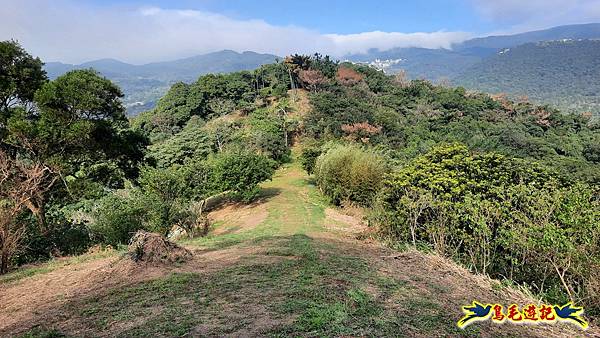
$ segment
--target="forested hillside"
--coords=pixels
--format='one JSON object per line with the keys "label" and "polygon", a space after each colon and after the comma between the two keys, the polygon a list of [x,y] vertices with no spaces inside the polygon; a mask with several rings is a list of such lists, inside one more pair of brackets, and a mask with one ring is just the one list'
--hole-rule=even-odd
{"label": "forested hillside", "polygon": [[494,93],[506,93],[516,96],[525,94],[534,101],[550,104],[565,110],[571,110],[581,112],[592,112],[598,116],[600,112],[600,40],[564,40],[527,44],[515,47],[507,48],[473,66],[456,78],[455,82],[466,87]]}
{"label": "forested hillside", "polygon": [[[553,52],[548,46],[544,49],[548,55],[543,55],[542,50],[535,51],[530,47],[519,47],[522,57],[506,55],[500,62],[497,55],[503,50],[509,48],[514,50],[521,45],[545,41],[593,39],[600,39],[600,24],[582,24],[556,27],[548,29],[511,35],[475,38],[453,45],[451,49],[403,48],[394,48],[387,50],[372,49],[365,53],[342,56],[338,59],[367,64],[376,64],[389,74],[405,72],[410,79],[425,79],[435,83],[449,81],[456,85],[464,85],[480,91],[489,91],[494,94],[503,92],[527,95],[541,104],[553,104],[563,110],[587,111],[600,112],[594,88],[597,77],[594,72],[596,65],[597,42],[583,47],[585,42],[577,41],[579,45]],[[210,73],[223,73],[255,69],[262,65],[274,62],[278,57],[274,55],[249,52],[240,53],[226,50],[173,61],[134,65],[111,59],[96,60],[78,65],[50,62],[44,66],[49,78],[53,79],[71,70],[93,68],[120,86],[124,93],[124,103],[129,117],[154,108],[157,102],[174,83],[181,81],[188,83],[195,81],[198,76]],[[536,71],[544,67],[546,60],[554,65],[549,69],[544,69],[541,73]],[[573,80],[576,75],[583,75],[586,80]],[[522,56],[527,58],[528,67],[523,67]],[[544,84],[556,80],[556,86],[551,86]],[[580,74],[582,69],[588,69],[590,74]],[[560,62],[568,63],[567,68],[561,67]],[[583,90],[584,82],[591,84]]]}
{"label": "forested hillside", "polygon": [[556,301],[575,299],[587,304],[589,313],[598,312],[597,274],[600,249],[599,204],[600,163],[598,157],[600,130],[598,124],[585,115],[563,113],[547,106],[540,106],[524,101],[514,102],[503,96],[492,96],[444,86],[436,86],[421,80],[407,82],[405,77],[389,77],[374,69],[347,64],[338,65],[334,76],[327,76],[330,68],[299,58],[299,79],[311,92],[312,109],[302,122],[306,143],[314,145],[305,149],[302,156],[304,167],[315,176],[317,186],[334,203],[340,205],[357,204],[372,209],[370,218],[382,237],[398,244],[424,245],[443,255],[453,258],[474,270],[496,277],[506,277]]}
{"label": "forested hillside", "polygon": [[[250,71],[203,75],[192,83],[176,82],[152,109],[126,119],[120,88],[94,70],[74,70],[49,81],[40,61],[11,41],[0,43],[2,82],[0,93],[0,269],[0,296],[8,300],[0,331],[13,336],[33,329],[78,335],[173,336],[189,335],[358,336],[386,336],[404,332],[417,336],[480,335],[479,328],[457,329],[455,317],[476,296],[506,302],[574,303],[586,307],[586,319],[597,320],[600,310],[600,125],[588,115],[565,113],[548,106],[390,75],[373,68],[335,61],[325,55],[293,55]],[[524,335],[528,336],[571,335],[584,326],[528,327],[490,324],[490,335]],[[54,274],[52,264],[30,269],[20,266],[92,250],[97,254],[66,263]],[[138,240],[150,236],[158,248],[182,253],[174,258],[160,251],[152,257]],[[530,292],[528,297],[505,285],[515,285]],[[468,271],[499,280],[474,277]],[[60,290],[40,287],[47,282]],[[415,319],[415,310],[425,314]]]}
{"label": "forested hillside", "polygon": [[123,100],[127,110],[127,114],[131,116],[154,107],[159,98],[165,94],[172,84],[179,81],[188,82],[193,82],[201,75],[211,73],[225,73],[246,70],[251,70],[257,68],[261,65],[274,62],[277,58],[273,55],[250,52],[239,53],[228,50],[171,61],[158,62],[141,65],[134,65],[110,59],[97,60],[77,65],[65,64],[57,62],[48,63],[44,66],[49,78],[53,79],[75,69],[94,69],[120,86],[125,96]]}
{"label": "forested hillside", "polygon": [[402,72],[412,79],[425,79],[435,82],[442,81],[493,94],[508,93],[514,100],[521,96],[527,96],[539,104],[550,104],[564,111],[600,113],[600,107],[597,94],[599,74],[598,57],[600,53],[600,24],[584,24],[555,27],[550,29],[503,36],[491,36],[472,39],[455,45],[450,49],[398,48],[383,51],[372,50],[364,54],[351,55],[344,57],[352,62],[373,63],[390,74]]}
{"label": "forested hillside", "polygon": [[595,39],[600,38],[600,23],[590,23],[588,24],[581,24],[560,26],[547,29],[520,33],[511,35],[501,35],[476,38],[457,44],[456,49],[461,50],[477,49],[482,50],[487,50],[489,54],[494,54],[495,51],[524,44],[533,43],[544,41],[550,41],[568,39],[576,40],[585,39]]}
{"label": "forested hillside", "polygon": [[383,60],[398,60],[384,69],[387,73],[395,73],[402,70],[407,72],[408,76],[414,79],[424,78],[433,81],[443,78],[453,79],[470,67],[479,63],[488,57],[493,56],[504,49],[516,47],[525,44],[568,39],[572,40],[593,39],[600,39],[600,23],[572,25],[555,27],[543,30],[527,32],[516,34],[481,37],[468,40],[454,45],[448,49],[402,48],[396,48],[385,50],[372,49],[365,53],[348,55],[342,58],[354,62],[371,62],[376,59]]}

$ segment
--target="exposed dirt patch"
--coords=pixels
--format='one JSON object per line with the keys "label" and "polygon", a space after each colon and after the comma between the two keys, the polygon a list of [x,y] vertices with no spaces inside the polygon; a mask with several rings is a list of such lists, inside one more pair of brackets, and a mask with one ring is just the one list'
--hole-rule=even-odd
{"label": "exposed dirt patch", "polygon": [[355,216],[346,214],[336,209],[332,208],[327,208],[325,211],[325,217],[324,226],[330,230],[339,231],[343,233],[347,233],[353,235],[357,235],[362,233],[367,230],[367,226],[363,220]]}
{"label": "exposed dirt patch", "polygon": [[248,205],[236,203],[237,204],[230,204],[213,211],[208,214],[208,217],[211,223],[219,222],[223,223],[222,226],[218,227],[212,231],[213,234],[220,235],[230,233],[236,233],[251,230],[255,228],[263,222],[268,216],[268,212],[265,204],[259,203],[255,203]]}
{"label": "exposed dirt patch", "polygon": [[312,105],[310,104],[310,100],[308,96],[308,91],[302,89],[298,89],[294,90],[288,90],[288,97],[290,97],[293,110],[289,116],[295,116],[302,117],[306,115],[312,109]]}
{"label": "exposed dirt patch", "polygon": [[[82,298],[102,294],[107,290],[125,288],[138,283],[163,277],[176,272],[211,273],[236,264],[243,258],[258,254],[265,249],[258,247],[232,247],[220,250],[193,250],[192,256],[187,262],[173,266],[167,265],[141,264],[131,261],[128,256],[116,253],[110,257],[62,267],[48,273],[32,276],[14,283],[0,284],[0,336],[16,335],[38,325],[59,327],[60,331],[78,335],[91,333],[81,331],[83,320],[73,317],[64,310],[68,305]],[[120,325],[116,325],[113,332],[94,333],[93,336],[113,336],[118,334]],[[263,257],[265,262],[281,260],[281,257]],[[123,330],[132,325],[122,325]]]}
{"label": "exposed dirt patch", "polygon": [[107,269],[119,260],[119,256],[115,256],[83,263],[73,266],[64,267],[42,275],[30,277],[16,283],[10,283],[6,285],[0,285],[0,328],[0,333],[10,327],[14,328],[34,322],[37,315],[43,315],[49,304],[56,306],[64,305],[65,300],[75,296],[82,290],[89,290],[95,288],[99,276],[104,274]]}

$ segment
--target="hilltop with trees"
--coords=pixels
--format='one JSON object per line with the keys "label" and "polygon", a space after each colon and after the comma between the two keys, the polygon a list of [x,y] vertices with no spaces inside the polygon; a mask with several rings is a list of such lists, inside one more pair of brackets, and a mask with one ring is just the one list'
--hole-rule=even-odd
{"label": "hilltop with trees", "polygon": [[[154,108],[128,120],[125,116],[119,88],[93,70],[75,70],[49,81],[40,62],[12,41],[1,42],[0,133],[0,253],[3,274],[13,270],[0,282],[13,297],[23,285],[54,271],[32,272],[30,281],[19,265],[85,252],[95,246],[122,249],[140,229],[175,240],[190,249],[190,262],[147,270],[137,265],[131,270],[121,267],[118,255],[108,254],[92,279],[106,291],[82,286],[54,319],[42,305],[39,316],[11,306],[17,315],[0,329],[11,334],[24,332],[41,323],[62,332],[93,335],[106,331],[116,335],[345,335],[389,335],[400,330],[416,334],[447,335],[453,334],[478,335],[477,328],[457,332],[453,316],[479,295],[507,302],[532,300],[511,289],[503,293],[506,283],[517,285],[550,303],[574,302],[586,307],[586,315],[595,318],[600,312],[600,224],[600,126],[585,114],[564,114],[552,107],[396,76],[389,76],[371,67],[338,62],[321,55],[294,55],[251,71],[203,75],[193,83],[175,83]],[[523,329],[526,335],[571,334],[569,327]],[[334,230],[342,223],[360,238],[368,237],[379,245],[346,238]],[[492,334],[516,334],[521,327],[490,327]],[[405,314],[416,310],[427,312],[426,322],[419,322]],[[504,281],[496,283],[467,274],[466,270]],[[434,286],[431,274],[454,284]],[[232,326],[235,317],[253,325]],[[140,323],[122,324],[137,315]]]}

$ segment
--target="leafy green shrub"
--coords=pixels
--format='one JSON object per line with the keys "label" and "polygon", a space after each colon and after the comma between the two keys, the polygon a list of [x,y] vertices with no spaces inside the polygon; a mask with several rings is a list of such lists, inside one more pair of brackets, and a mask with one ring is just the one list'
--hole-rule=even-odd
{"label": "leafy green shrub", "polygon": [[50,205],[45,215],[46,224],[46,228],[41,228],[32,215],[25,213],[20,213],[17,222],[24,225],[26,229],[23,236],[20,250],[16,253],[14,261],[17,265],[25,264],[31,262],[42,261],[58,255],[75,255],[83,253],[87,250],[92,243],[88,227],[82,222],[73,221],[68,218],[65,211],[56,205]]}
{"label": "leafy green shrub", "polygon": [[596,143],[590,143],[585,145],[583,154],[586,159],[587,160],[591,162],[598,163],[600,163],[600,144]]}
{"label": "leafy green shrub", "polygon": [[203,121],[194,116],[185,126],[182,131],[163,141],[154,144],[149,147],[149,156],[156,160],[158,166],[164,168],[179,164],[180,165],[191,159],[204,159],[212,152],[212,146],[209,134],[203,130],[204,125]]}
{"label": "leafy green shrub", "polygon": [[580,184],[571,187],[559,188],[534,189],[524,186],[518,186],[511,190],[511,210],[505,208],[497,243],[504,250],[504,254],[497,259],[498,268],[506,275],[519,282],[531,285],[540,292],[544,293],[549,299],[564,302],[575,300],[585,304],[589,313],[600,313],[600,293],[595,280],[600,263],[600,200],[590,187]]}
{"label": "leafy green shrub", "polygon": [[146,213],[145,220],[147,230],[160,233],[167,235],[171,229],[173,225],[179,222],[184,215],[189,203],[187,197],[189,187],[181,170],[174,167],[164,169],[144,168],[141,173],[139,181],[140,187],[138,198]]}
{"label": "leafy green shrub", "polygon": [[274,112],[271,112],[264,110],[257,110],[250,114],[249,123],[250,128],[246,133],[241,145],[245,148],[249,146],[257,152],[261,154],[269,157],[281,163],[285,162],[288,159],[289,151],[285,136],[288,131],[283,127],[286,127],[285,121],[283,117]]}
{"label": "leafy green shrub", "polygon": [[208,161],[211,172],[211,178],[214,193],[229,191],[235,195],[239,196],[243,201],[250,201],[259,194],[259,190],[258,183],[271,179],[277,165],[276,162],[264,156],[244,151],[231,151],[217,154]]}
{"label": "leafy green shrub", "polygon": [[187,217],[191,194],[190,189],[195,186],[195,182],[186,183],[189,177],[187,172],[175,167],[160,169],[147,167],[142,169],[139,181],[139,186],[108,195],[99,200],[92,213],[92,221],[89,227],[94,241],[115,246],[122,244],[128,244],[132,236],[139,230],[145,230],[159,233],[167,236],[173,226]]}
{"label": "leafy green shrub", "polygon": [[144,221],[147,214],[143,205],[137,199],[130,197],[125,197],[115,194],[111,194],[98,201],[98,204],[92,215],[93,221],[90,227],[91,234],[95,242],[117,246],[123,244],[128,244],[129,240],[138,230],[145,229]]}
{"label": "leafy green shrub", "polygon": [[570,298],[584,302],[591,306],[600,304],[597,291],[592,288],[593,270],[600,261],[600,228],[596,222],[600,217],[600,203],[593,189],[582,184],[570,186],[541,166],[496,154],[471,154],[464,145],[452,144],[437,147],[387,177],[377,200],[374,217],[384,236],[406,243],[425,243],[441,254],[454,258],[476,271],[510,279],[528,285],[551,300],[564,301]]}
{"label": "leafy green shrub", "polygon": [[196,226],[206,227],[206,220],[203,214],[204,201],[212,196],[224,193],[230,193],[241,198],[245,201],[249,201],[259,193],[259,183],[272,177],[276,163],[265,157],[251,152],[221,152],[206,160],[199,159],[186,162],[186,165],[163,168],[155,168],[147,167],[142,169],[138,186],[126,191],[127,196],[115,194],[102,198],[93,214],[93,221],[90,227],[95,241],[113,245],[126,244],[134,233],[141,229],[168,235],[174,225],[179,225],[191,234],[196,232]]}
{"label": "leafy green shrub", "polygon": [[314,145],[308,145],[303,148],[300,158],[300,161],[303,168],[309,175],[313,174],[317,159],[321,155],[322,151],[320,146]]}
{"label": "leafy green shrub", "polygon": [[381,186],[383,177],[388,170],[386,163],[380,156],[356,146],[350,145],[339,145],[333,147],[323,154],[317,159],[314,171],[317,183],[320,189],[333,203],[338,204],[344,201],[350,201],[359,203],[361,205],[368,206],[374,196]]}
{"label": "leafy green shrub", "polygon": [[[458,255],[473,234],[478,224],[491,228],[492,232],[496,233],[494,220],[501,218],[493,212],[505,200],[509,198],[507,188],[520,184],[539,189],[558,181],[541,167],[534,164],[526,164],[519,160],[510,159],[498,154],[471,154],[464,145],[452,144],[435,147],[428,153],[415,159],[408,165],[388,176],[377,201],[377,217],[382,230],[386,235],[415,244],[419,241],[431,243],[441,254]],[[473,263],[475,268],[485,271],[486,264]],[[480,217],[488,217],[484,223]],[[489,230],[482,229],[486,234]],[[464,214],[471,211],[475,213]]]}

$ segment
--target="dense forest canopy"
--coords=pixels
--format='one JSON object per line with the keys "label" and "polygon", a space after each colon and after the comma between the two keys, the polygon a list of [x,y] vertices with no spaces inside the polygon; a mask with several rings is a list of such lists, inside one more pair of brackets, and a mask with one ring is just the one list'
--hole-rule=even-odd
{"label": "dense forest canopy", "polygon": [[[597,284],[600,261],[600,126],[587,115],[562,113],[551,107],[416,80],[410,81],[401,75],[391,76],[366,66],[335,62],[325,55],[294,55],[251,71],[201,76],[195,83],[175,83],[155,108],[129,120],[124,117],[120,89],[92,70],[75,70],[49,82],[39,60],[29,55],[15,42],[1,42],[0,186],[2,250],[2,273],[17,264],[45,258],[54,253],[68,254],[79,252],[94,244],[125,245],[136,230],[143,229],[170,235],[177,226],[190,236],[202,235],[208,228],[205,212],[206,202],[217,195],[248,202],[260,193],[260,183],[271,178],[278,165],[292,160],[291,146],[301,150],[300,160],[324,195],[334,204],[355,204],[367,208],[372,225],[387,242],[425,247],[452,258],[474,270],[520,283],[553,300],[571,299],[586,304],[592,313],[600,308]],[[305,109],[296,109],[304,96],[310,102]]]}
{"label": "dense forest canopy", "polygon": [[539,102],[549,103],[566,111],[590,112],[600,116],[600,112],[598,108],[600,104],[598,75],[600,74],[600,40],[559,40],[525,44],[504,49],[479,63],[468,68],[453,81],[468,87],[494,93],[506,92],[516,97],[526,95],[532,100]]}

